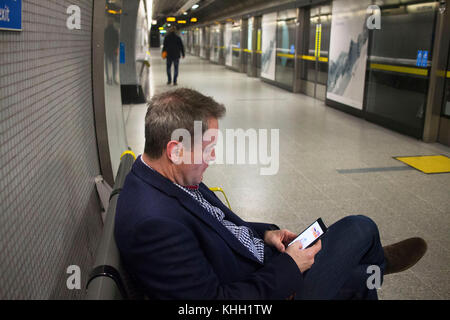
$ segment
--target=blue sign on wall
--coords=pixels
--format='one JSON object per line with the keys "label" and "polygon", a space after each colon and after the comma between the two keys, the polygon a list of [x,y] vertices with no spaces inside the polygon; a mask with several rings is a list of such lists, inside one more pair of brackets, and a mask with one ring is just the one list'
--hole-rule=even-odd
{"label": "blue sign on wall", "polygon": [[416,65],[417,66],[421,66],[422,64],[422,58],[423,54],[422,50],[419,50],[417,54]]}
{"label": "blue sign on wall", "polygon": [[124,64],[126,63],[125,50],[125,43],[121,42],[120,45],[120,64]]}
{"label": "blue sign on wall", "polygon": [[416,66],[421,67],[427,67],[428,65],[428,51],[425,51],[419,50],[417,55]]}
{"label": "blue sign on wall", "polygon": [[295,45],[292,44],[290,48],[290,54],[295,54]]}
{"label": "blue sign on wall", "polygon": [[428,51],[423,51],[422,60],[421,66],[423,67],[427,67],[428,65]]}
{"label": "blue sign on wall", "polygon": [[0,30],[21,31],[22,29],[22,0],[0,0]]}

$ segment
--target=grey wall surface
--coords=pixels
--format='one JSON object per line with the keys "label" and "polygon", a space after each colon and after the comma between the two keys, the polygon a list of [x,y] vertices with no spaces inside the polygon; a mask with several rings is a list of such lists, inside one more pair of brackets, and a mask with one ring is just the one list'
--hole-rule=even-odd
{"label": "grey wall surface", "polygon": [[[92,99],[91,46],[92,12],[93,0],[23,0],[23,32],[10,32],[0,31],[0,252],[0,299],[64,299],[83,298],[85,286],[101,231],[100,209],[95,189],[94,177],[99,174],[98,156],[96,143]],[[67,290],[66,281],[69,276],[66,272],[69,265],[78,265],[81,269],[82,290]],[[69,15],[65,12],[70,5],[78,5],[81,10],[81,30],[70,30],[65,26]]]}
{"label": "grey wall surface", "polygon": [[142,0],[128,0],[123,2],[123,12],[121,16],[120,38],[120,42],[124,44],[125,50],[125,61],[120,66],[120,76],[122,100],[122,104],[137,104],[144,103],[150,99],[149,76],[149,63],[150,59],[149,46],[149,33],[146,6]]}
{"label": "grey wall surface", "polygon": [[121,20],[121,25],[120,34],[121,42],[125,43],[126,59],[125,64],[120,64],[120,79],[121,85],[135,85],[139,84],[136,69],[136,31],[138,12],[140,0],[129,0],[123,2],[123,12]]}
{"label": "grey wall surface", "polygon": [[121,18],[120,41],[125,44],[126,58],[125,63],[120,65],[120,79],[121,85],[140,85],[141,83],[140,75],[142,64],[136,61],[139,60],[144,60],[149,47],[148,46],[148,37],[149,33],[147,24],[145,7],[143,1],[139,0],[128,0],[123,3],[123,13]]}
{"label": "grey wall surface", "polygon": [[[94,10],[95,14],[96,28],[103,24],[104,28],[101,32],[100,41],[103,42],[104,52],[98,52],[94,49],[93,55],[101,54],[105,60],[100,64],[96,63],[93,67],[95,73],[104,71],[104,87],[97,87],[95,94],[104,94],[104,100],[100,104],[96,102],[95,106],[96,110],[103,109],[96,113],[97,139],[104,142],[104,136],[107,135],[108,147],[99,155],[110,159],[112,170],[112,174],[115,179],[120,163],[120,158],[123,152],[128,149],[128,144],[125,129],[122,102],[120,79],[120,37],[120,30],[122,15],[117,13],[122,12],[123,6],[122,0],[116,0],[112,2],[108,0],[95,1],[95,5],[100,7],[100,11]],[[108,178],[108,182],[111,186],[115,183]],[[104,113],[105,117],[101,118],[100,113]],[[104,144],[100,147],[101,142],[99,142],[99,149],[103,148]],[[105,171],[102,166],[102,172],[106,176]],[[100,129],[104,127],[106,124],[106,130]],[[94,39],[99,36],[94,34]],[[101,44],[96,43],[96,46]]]}

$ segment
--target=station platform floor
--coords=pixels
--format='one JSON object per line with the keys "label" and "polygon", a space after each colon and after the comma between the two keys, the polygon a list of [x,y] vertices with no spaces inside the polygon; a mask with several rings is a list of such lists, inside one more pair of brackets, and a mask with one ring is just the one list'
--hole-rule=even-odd
{"label": "station platform floor", "polygon": [[[257,78],[250,78],[245,74],[235,72],[200,58],[189,55],[180,61],[180,74],[177,86],[192,88],[212,97],[226,106],[228,114],[220,121],[219,129],[279,129],[279,171],[276,175],[262,176],[259,169],[267,165],[244,165],[216,164],[207,169],[203,181],[210,187],[221,187],[225,190],[233,211],[248,221],[260,221],[273,223],[297,233],[301,231],[320,216],[328,226],[347,215],[362,214],[373,219],[378,225],[383,246],[411,237],[420,236],[428,242],[428,251],[422,260],[412,268],[402,273],[386,276],[382,288],[378,291],[380,299],[450,299],[450,173],[434,174],[425,174],[408,166],[393,158],[399,156],[436,155],[450,156],[450,148],[436,143],[428,144],[328,107],[323,102],[301,94],[295,94],[263,82]],[[144,132],[145,105],[126,105],[124,111],[128,143],[137,155],[143,152],[145,139]],[[154,94],[175,88],[166,84],[165,62],[160,57],[159,50],[152,50],[150,91]]]}

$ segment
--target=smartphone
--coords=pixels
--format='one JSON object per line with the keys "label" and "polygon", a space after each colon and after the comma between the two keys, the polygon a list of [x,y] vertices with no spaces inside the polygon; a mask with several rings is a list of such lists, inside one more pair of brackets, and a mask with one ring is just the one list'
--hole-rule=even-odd
{"label": "smartphone", "polygon": [[294,239],[288,246],[292,245],[295,241],[300,241],[302,245],[302,249],[305,249],[313,245],[326,233],[328,229],[327,227],[323,222],[321,218],[319,218],[314,222]]}

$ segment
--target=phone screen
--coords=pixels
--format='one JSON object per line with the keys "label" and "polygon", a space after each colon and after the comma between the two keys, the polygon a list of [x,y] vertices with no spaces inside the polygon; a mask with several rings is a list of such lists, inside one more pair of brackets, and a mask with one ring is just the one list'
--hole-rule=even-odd
{"label": "phone screen", "polygon": [[302,249],[306,248],[317,239],[322,235],[324,234],[324,232],[317,221],[314,223],[295,239],[287,246],[289,246],[295,242],[300,241],[302,245]]}

